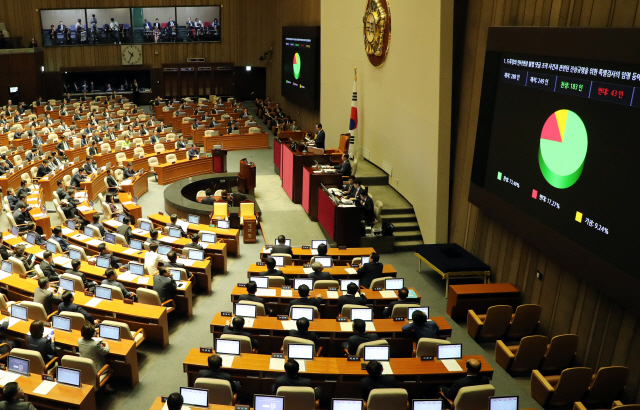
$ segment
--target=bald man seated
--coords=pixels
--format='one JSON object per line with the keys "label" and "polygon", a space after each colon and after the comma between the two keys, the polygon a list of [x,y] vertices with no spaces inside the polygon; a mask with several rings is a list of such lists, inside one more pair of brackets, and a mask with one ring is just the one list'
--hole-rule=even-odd
{"label": "bald man seated", "polygon": [[489,379],[485,376],[480,375],[479,373],[481,369],[481,362],[476,359],[470,359],[466,362],[467,376],[454,382],[452,386],[448,388],[444,387],[441,387],[442,394],[447,398],[451,400],[455,399],[460,389],[464,387],[486,384],[489,384]]}

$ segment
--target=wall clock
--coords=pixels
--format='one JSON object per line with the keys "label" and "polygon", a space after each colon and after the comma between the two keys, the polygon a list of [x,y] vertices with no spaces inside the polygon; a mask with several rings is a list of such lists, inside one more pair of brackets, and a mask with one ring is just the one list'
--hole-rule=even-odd
{"label": "wall clock", "polygon": [[142,49],[142,45],[121,45],[121,57],[122,65],[139,65],[143,64]]}
{"label": "wall clock", "polygon": [[391,17],[389,5],[387,0],[368,0],[363,19],[364,27],[364,39],[365,51],[371,64],[375,66],[381,66],[385,60],[390,46],[391,36]]}

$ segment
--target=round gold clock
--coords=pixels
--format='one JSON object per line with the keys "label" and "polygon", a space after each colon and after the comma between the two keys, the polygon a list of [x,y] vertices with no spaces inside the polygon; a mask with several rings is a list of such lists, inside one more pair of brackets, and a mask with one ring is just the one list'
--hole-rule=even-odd
{"label": "round gold clock", "polygon": [[122,65],[139,65],[143,64],[142,45],[121,45],[121,59]]}
{"label": "round gold clock", "polygon": [[381,66],[384,62],[388,53],[391,39],[391,17],[389,5],[387,0],[368,0],[367,5],[363,19],[364,27],[364,39],[365,51],[371,64],[375,66]]}

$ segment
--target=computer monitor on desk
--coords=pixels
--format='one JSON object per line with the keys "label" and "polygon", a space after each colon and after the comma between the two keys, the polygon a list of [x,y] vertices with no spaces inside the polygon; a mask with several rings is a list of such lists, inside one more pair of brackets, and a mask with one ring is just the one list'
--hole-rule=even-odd
{"label": "computer monitor on desk", "polygon": [[57,330],[60,330],[70,332],[71,330],[71,318],[69,317],[54,315],[52,318],[52,327]]}
{"label": "computer monitor on desk", "polygon": [[351,321],[355,320],[356,319],[360,319],[364,321],[372,321],[373,319],[373,309],[371,308],[352,308],[351,311]]}
{"label": "computer monitor on desk", "polygon": [[158,249],[158,253],[164,255],[168,254],[172,249],[172,247],[168,245],[159,245]]}
{"label": "computer monitor on desk", "polygon": [[331,268],[332,266],[332,258],[329,256],[315,256],[314,259],[315,262],[321,263],[324,268]]}
{"label": "computer monitor on desk", "polygon": [[292,320],[296,320],[303,317],[308,319],[309,321],[313,321],[314,317],[314,309],[311,307],[292,307],[290,310],[290,319]]}
{"label": "computer monitor on desk", "polygon": [[307,285],[309,289],[313,289],[314,284],[314,280],[312,279],[307,279],[297,278],[293,280],[294,282],[294,289],[298,290],[300,286],[305,285]]}
{"label": "computer monitor on desk", "polygon": [[140,276],[144,276],[144,265],[140,263],[133,262],[129,262],[129,270],[132,274]]}
{"label": "computer monitor on desk", "polygon": [[[287,246],[291,246],[291,240],[289,239],[285,239],[285,241],[284,245]],[[276,237],[276,241],[275,239],[274,244],[278,244],[278,245],[280,244],[277,239]]]}
{"label": "computer monitor on desk", "polygon": [[74,281],[70,279],[62,278],[60,278],[59,283],[61,288],[66,291],[74,291]]}
{"label": "computer monitor on desk", "polygon": [[269,288],[269,277],[265,276],[251,276],[248,281],[252,281],[255,282],[258,288],[266,289]]}
{"label": "computer monitor on desk", "polygon": [[229,229],[230,227],[230,222],[225,220],[218,220],[217,223],[217,228],[222,229]]}
{"label": "computer monitor on desk", "polygon": [[104,239],[106,243],[114,244],[116,243],[116,239],[115,234],[111,233],[105,233]]}
{"label": "computer monitor on desk", "polygon": [[95,297],[105,300],[107,300],[111,301],[112,299],[112,289],[104,286],[96,286],[95,289]]}
{"label": "computer monitor on desk", "polygon": [[188,252],[188,259],[193,260],[199,261],[203,261],[204,259],[204,250],[194,249],[189,249]]}
{"label": "computer monitor on desk", "polygon": [[449,344],[447,345],[438,345],[437,356],[438,360],[447,360],[451,359],[454,360],[462,358],[462,344]]}
{"label": "computer monitor on desk", "polygon": [[82,255],[81,251],[76,249],[71,248],[69,249],[69,253],[68,255],[69,259],[76,259],[81,260],[82,256]]}
{"label": "computer monitor on desk", "polygon": [[295,344],[289,343],[288,348],[287,355],[289,359],[304,360],[313,360],[314,353],[315,347],[313,344]]}
{"label": "computer monitor on desk", "polygon": [[504,397],[490,397],[489,406],[489,410],[518,410],[518,406],[519,396],[506,396]]}
{"label": "computer monitor on desk", "polygon": [[257,315],[256,311],[257,309],[256,305],[246,304],[235,303],[234,306],[234,315],[239,316],[250,318],[255,318]]}
{"label": "computer monitor on desk", "polygon": [[201,389],[181,387],[180,389],[180,393],[182,396],[184,405],[208,408],[209,404],[208,397],[209,391],[205,389]]}
{"label": "computer monitor on desk", "polygon": [[241,344],[239,340],[215,339],[215,350],[216,354],[224,354],[233,355],[237,356],[240,355]]}
{"label": "computer monitor on desk", "polygon": [[331,410],[362,410],[364,405],[364,400],[348,399],[340,399],[332,398],[332,405]]}
{"label": "computer monitor on desk", "polygon": [[429,319],[429,307],[427,306],[422,306],[420,307],[412,307],[408,308],[407,312],[408,320],[411,321],[413,316],[414,311],[421,311],[425,314],[427,319]]}
{"label": "computer monitor on desk", "polygon": [[198,224],[200,223],[200,219],[199,215],[189,214],[188,217],[188,222],[191,224]]}
{"label": "computer monitor on desk", "polygon": [[131,239],[130,242],[130,247],[133,249],[139,250],[143,250],[143,242],[139,240],[133,239]]}
{"label": "computer monitor on desk", "polygon": [[16,356],[9,355],[7,362],[7,371],[17,373],[24,376],[30,376],[29,369],[29,365],[30,363],[28,359],[24,359]]}
{"label": "computer monitor on desk", "polygon": [[403,288],[404,286],[404,279],[400,278],[395,278],[391,279],[385,279],[385,290],[399,290]]}
{"label": "computer monitor on desk", "polygon": [[216,243],[217,237],[216,239],[216,234],[212,232],[203,232],[201,235],[200,241],[206,243]]}
{"label": "computer monitor on desk", "polygon": [[354,283],[355,285],[359,287],[359,279],[340,279],[340,290],[343,291],[347,291],[347,288],[350,283]]}
{"label": "computer monitor on desk", "polygon": [[29,308],[15,304],[11,306],[11,317],[12,317],[25,321],[27,320],[28,309]]}
{"label": "computer monitor on desk", "polygon": [[254,395],[254,410],[284,410],[284,397],[280,396],[255,395]]}
{"label": "computer monitor on desk", "polygon": [[120,327],[116,326],[113,326],[101,324],[99,326],[99,333],[101,338],[117,341],[120,341]]}
{"label": "computer monitor on desk", "polygon": [[96,266],[101,268],[106,269],[110,267],[111,260],[110,259],[110,258],[99,256],[96,259]]}
{"label": "computer monitor on desk", "polygon": [[56,370],[57,373],[56,378],[57,383],[65,384],[66,385],[76,387],[81,387],[81,371],[75,369],[58,366]]}
{"label": "computer monitor on desk", "polygon": [[416,399],[412,403],[412,410],[444,410],[444,405],[443,401],[438,399],[434,400]]}
{"label": "computer monitor on desk", "polygon": [[140,229],[147,232],[151,230],[151,225],[149,222],[145,221],[141,221],[140,224]]}
{"label": "computer monitor on desk", "polygon": [[317,250],[318,246],[322,244],[323,244],[326,246],[328,246],[328,244],[327,240],[312,240],[311,244],[311,248],[315,250]]}
{"label": "computer monitor on desk", "polygon": [[9,261],[2,261],[1,265],[0,266],[1,270],[8,273],[12,273],[12,271],[13,263]]}
{"label": "computer monitor on desk", "polygon": [[285,266],[284,261],[284,256],[270,256],[275,260],[276,266],[277,267],[283,267]]}
{"label": "computer monitor on desk", "polygon": [[169,228],[168,236],[176,238],[181,238],[182,234],[181,230],[178,228]]}
{"label": "computer monitor on desk", "polygon": [[368,256],[363,256],[362,255],[361,260],[362,265],[363,265],[370,262],[370,257]]}
{"label": "computer monitor on desk", "polygon": [[364,346],[364,361],[367,362],[374,360],[379,361],[389,361],[390,357],[390,346]]}

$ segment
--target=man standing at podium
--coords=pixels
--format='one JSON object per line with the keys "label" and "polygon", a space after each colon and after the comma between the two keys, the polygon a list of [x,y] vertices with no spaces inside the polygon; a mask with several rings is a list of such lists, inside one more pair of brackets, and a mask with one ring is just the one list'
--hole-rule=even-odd
{"label": "man standing at podium", "polygon": [[324,131],[321,123],[316,124],[317,135],[315,139],[315,147],[318,148],[325,149],[325,133]]}

